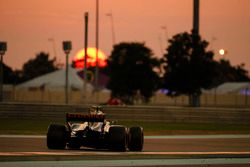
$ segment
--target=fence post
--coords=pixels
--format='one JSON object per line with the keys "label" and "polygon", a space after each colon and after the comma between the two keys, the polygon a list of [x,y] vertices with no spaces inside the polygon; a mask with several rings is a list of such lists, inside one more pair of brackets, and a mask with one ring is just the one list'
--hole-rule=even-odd
{"label": "fence post", "polygon": [[247,106],[248,98],[248,88],[246,88],[245,93],[245,106]]}

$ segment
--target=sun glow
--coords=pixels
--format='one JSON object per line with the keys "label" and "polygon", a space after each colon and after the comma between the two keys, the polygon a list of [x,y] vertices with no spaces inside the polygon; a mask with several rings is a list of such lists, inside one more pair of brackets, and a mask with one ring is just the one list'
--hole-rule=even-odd
{"label": "sun glow", "polygon": [[224,49],[220,49],[219,52],[220,55],[225,55],[226,51]]}
{"label": "sun glow", "polygon": [[[84,66],[85,52],[83,48],[82,50],[78,51],[73,59],[74,67],[77,68],[84,68]],[[87,48],[87,67],[95,67],[96,65],[96,50],[98,49],[91,47],[89,48]],[[106,59],[107,59],[105,54],[99,49],[98,52],[98,66],[101,67],[105,67],[107,64]]]}

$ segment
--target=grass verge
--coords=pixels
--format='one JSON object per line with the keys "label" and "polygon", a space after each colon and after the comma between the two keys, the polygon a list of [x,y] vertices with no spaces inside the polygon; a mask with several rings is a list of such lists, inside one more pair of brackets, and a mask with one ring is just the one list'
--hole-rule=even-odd
{"label": "grass verge", "polygon": [[[130,121],[118,121],[117,124],[124,125],[128,127],[135,126],[140,126],[144,128],[145,135],[167,135],[190,134],[250,134],[250,125],[232,124],[214,124],[194,123],[190,124],[184,123],[170,123],[152,122]],[[13,134],[46,135],[48,126],[51,122],[63,124],[65,123],[63,119],[62,120],[58,119],[55,121],[52,119],[41,120],[39,119],[13,119],[9,118],[5,119],[0,118],[0,134]]]}
{"label": "grass verge", "polygon": [[211,124],[205,123],[171,123],[151,122],[147,122],[123,121],[119,121],[120,124],[128,126],[128,127],[133,126],[139,126],[143,127],[146,135],[168,135],[189,134],[250,134],[250,127],[249,125],[237,124]]}

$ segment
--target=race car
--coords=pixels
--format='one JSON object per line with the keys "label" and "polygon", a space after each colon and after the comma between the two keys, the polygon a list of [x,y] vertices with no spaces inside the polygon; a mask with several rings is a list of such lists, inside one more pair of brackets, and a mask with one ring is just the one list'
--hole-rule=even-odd
{"label": "race car", "polygon": [[109,120],[108,122],[105,118],[106,115],[102,112],[102,108],[99,106],[91,106],[88,114],[78,113],[66,113],[66,125],[52,124],[49,125],[47,135],[47,147],[50,149],[66,149],[64,148],[73,149],[80,149],[81,146],[85,147],[97,149],[106,149],[116,151],[127,151],[125,150],[134,151],[142,151],[143,149],[144,137],[143,132],[143,128],[138,126],[128,128],[122,125],[113,125]]}

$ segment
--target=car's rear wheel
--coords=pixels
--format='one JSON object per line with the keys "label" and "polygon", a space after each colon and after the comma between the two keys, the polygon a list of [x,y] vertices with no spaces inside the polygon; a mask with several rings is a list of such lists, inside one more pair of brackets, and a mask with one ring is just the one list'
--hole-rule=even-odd
{"label": "car's rear wheel", "polygon": [[127,132],[126,127],[122,126],[112,126],[111,128],[110,126],[109,133],[109,148],[110,150],[119,151],[126,151],[127,141]]}
{"label": "car's rear wheel", "polygon": [[63,125],[54,124],[50,124],[48,128],[47,137],[47,147],[50,149],[64,149],[66,145],[66,141],[67,137],[66,127]]}
{"label": "car's rear wheel", "polygon": [[129,127],[128,138],[128,149],[131,151],[142,151],[144,142],[144,138],[143,129],[142,127],[131,127],[130,129]]}

